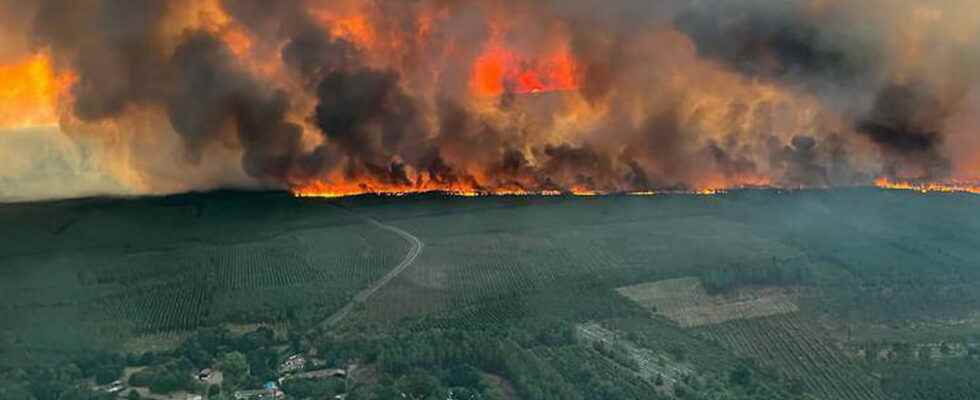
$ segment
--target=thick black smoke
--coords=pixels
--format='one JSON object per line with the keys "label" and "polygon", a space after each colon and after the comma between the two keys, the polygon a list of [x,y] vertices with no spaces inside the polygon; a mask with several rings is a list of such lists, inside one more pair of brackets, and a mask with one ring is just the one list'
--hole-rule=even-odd
{"label": "thick black smoke", "polygon": [[[819,97],[830,108],[851,116],[853,130],[877,146],[883,159],[882,174],[892,178],[944,179],[950,174],[951,164],[942,147],[946,133],[944,123],[961,100],[955,97],[940,97],[937,82],[947,77],[922,76],[934,80],[909,83],[909,76],[892,76],[899,70],[887,60],[888,37],[863,14],[835,2],[826,2],[823,12],[814,11],[822,2],[795,0],[777,3],[766,1],[729,2],[699,2],[677,15],[676,26],[692,40],[699,53],[747,76],[777,82]],[[844,184],[840,179],[858,179],[849,183],[862,183],[868,179],[855,172],[845,159],[841,137],[821,133],[837,143],[821,147],[818,139],[796,137],[790,145],[770,145],[772,164],[786,168],[785,181],[807,185]],[[870,109],[863,108],[859,99],[874,98]],[[861,21],[848,20],[856,15],[865,17]],[[900,10],[905,5],[895,3]]]}
{"label": "thick black smoke", "polygon": [[291,38],[282,51],[282,61],[297,73],[309,80],[314,81],[320,78],[325,74],[333,71],[349,69],[357,65],[359,56],[356,48],[350,43],[342,39],[331,39],[328,34],[313,26]]}
{"label": "thick black smoke", "polygon": [[250,175],[262,181],[276,183],[284,181],[303,154],[299,144],[302,130],[285,119],[290,106],[288,95],[266,85],[239,66],[226,45],[211,32],[193,29],[180,35],[172,52],[168,52],[168,38],[160,36],[170,7],[179,7],[180,3],[149,0],[87,0],[76,2],[50,0],[41,4],[35,20],[35,37],[40,45],[48,46],[77,73],[78,79],[72,88],[75,101],[74,115],[85,121],[109,120],[118,117],[130,107],[155,106],[164,107],[172,127],[185,141],[188,156],[192,160],[209,156],[201,151],[209,143],[220,139],[228,132],[233,132],[243,150],[242,167]]}
{"label": "thick black smoke", "polygon": [[189,32],[172,56],[170,70],[174,77],[173,86],[166,101],[168,113],[172,125],[195,150],[197,142],[209,140],[229,124],[233,125],[244,150],[242,163],[246,172],[258,178],[275,180],[285,178],[302,152],[300,145],[301,131],[299,126],[285,121],[290,102],[284,92],[272,90],[264,87],[235,65],[234,60],[223,43],[206,32]]}
{"label": "thick black smoke", "polygon": [[861,45],[858,38],[834,31],[818,24],[831,21],[819,21],[805,14],[806,1],[782,1],[778,2],[753,0],[737,2],[713,2],[701,3],[686,10],[677,17],[676,26],[693,40],[701,54],[716,59],[732,66],[741,72],[750,75],[784,79],[796,83],[818,80],[822,83],[843,84],[867,77],[868,70],[873,64],[866,59],[877,50],[871,46],[861,46],[861,52],[851,51],[850,47]]}
{"label": "thick black smoke", "polygon": [[38,44],[51,48],[53,53],[78,74],[78,80],[71,90],[75,99],[74,112],[80,119],[95,120],[116,117],[132,104],[144,102],[159,97],[166,88],[166,71],[160,67],[167,62],[159,47],[161,40],[157,32],[171,3],[149,0],[84,0],[69,2],[61,0],[44,0],[39,4],[34,23],[34,37]]}
{"label": "thick black smoke", "polygon": [[318,104],[315,111],[315,121],[330,141],[338,144],[352,159],[370,165],[382,165],[393,158],[406,137],[421,137],[421,131],[418,110],[414,100],[400,89],[398,73],[361,68],[352,72],[336,71],[325,76],[317,89]]}
{"label": "thick black smoke", "polygon": [[[32,41],[77,77],[72,87],[72,117],[85,122],[111,121],[135,110],[162,114],[183,143],[187,159],[199,162],[213,156],[214,143],[240,150],[242,171],[266,185],[286,186],[336,175],[406,186],[432,181],[441,185],[541,190],[580,188],[603,191],[692,188],[699,184],[762,182],[790,186],[826,186],[867,183],[876,176],[946,178],[952,167],[947,152],[949,122],[960,104],[941,87],[931,75],[928,69],[897,67],[883,27],[862,27],[835,18],[866,15],[843,2],[798,0],[779,2],[752,0],[743,2],[626,0],[609,4],[596,0],[517,2],[419,0],[406,2],[219,0],[222,23],[184,21],[201,3],[190,0],[42,0],[34,4]],[[505,93],[488,101],[470,87],[471,70],[491,42],[516,55],[517,68],[534,68],[563,48],[575,58],[576,86],[561,93],[514,92],[512,75],[504,79]],[[375,41],[368,46],[327,21],[354,9]],[[226,29],[247,31],[249,48],[231,50]],[[881,160],[872,173],[854,154],[871,147]],[[747,97],[776,92],[771,101]]]}
{"label": "thick black smoke", "polygon": [[887,158],[886,173],[892,177],[898,176],[904,172],[902,168],[913,168],[918,178],[927,179],[941,178],[949,174],[950,163],[941,153],[943,123],[948,115],[942,103],[922,86],[910,85],[891,85],[882,89],[876,96],[873,107],[869,112],[857,121],[856,127],[859,133],[866,135],[883,149]]}
{"label": "thick black smoke", "polygon": [[[832,185],[831,178],[820,157],[817,147],[817,142],[812,136],[798,135],[793,137],[789,145],[783,145],[782,148],[771,152],[772,163],[781,167],[786,171],[783,177],[783,184],[790,186],[803,187],[826,187]],[[777,142],[772,146],[780,146]]]}
{"label": "thick black smoke", "polygon": [[273,43],[286,40],[281,50],[282,61],[296,73],[300,75],[312,89],[324,75],[336,70],[357,67],[360,63],[360,54],[353,44],[341,38],[332,38],[322,27],[313,21],[301,1],[224,0],[221,5],[233,18],[251,31],[258,38],[276,38]]}

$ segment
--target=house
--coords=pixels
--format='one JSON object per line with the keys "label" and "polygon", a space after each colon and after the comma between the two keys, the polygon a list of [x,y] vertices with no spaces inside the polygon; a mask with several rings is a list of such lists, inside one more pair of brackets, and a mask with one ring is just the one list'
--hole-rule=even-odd
{"label": "house", "polygon": [[301,354],[295,354],[290,356],[280,365],[279,369],[281,373],[286,373],[301,370],[306,366],[307,360]]}
{"label": "house", "polygon": [[104,391],[108,393],[116,393],[121,391],[126,388],[120,380],[117,380],[101,388]]}
{"label": "house", "polygon": [[203,382],[208,380],[211,376],[213,371],[209,368],[206,368],[199,371],[195,374],[195,376],[198,380]]}

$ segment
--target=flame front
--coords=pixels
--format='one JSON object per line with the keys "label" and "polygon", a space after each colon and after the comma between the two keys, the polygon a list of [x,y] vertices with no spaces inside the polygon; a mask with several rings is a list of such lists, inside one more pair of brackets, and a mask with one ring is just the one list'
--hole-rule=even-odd
{"label": "flame front", "polygon": [[886,178],[880,178],[875,181],[875,186],[883,189],[917,191],[915,192],[926,193],[936,192],[943,193],[965,193],[980,194],[980,184],[965,182],[924,182],[896,181]]}

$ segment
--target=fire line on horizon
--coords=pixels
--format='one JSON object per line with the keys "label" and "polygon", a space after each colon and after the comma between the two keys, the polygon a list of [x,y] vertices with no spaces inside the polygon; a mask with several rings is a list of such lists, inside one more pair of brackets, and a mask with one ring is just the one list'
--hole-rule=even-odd
{"label": "fire line on horizon", "polygon": [[[751,187],[798,188],[865,186],[933,192],[979,192],[980,116],[975,112],[980,76],[969,60],[980,55],[980,23],[967,0],[928,5],[871,0],[889,6],[880,14],[844,1],[745,2],[716,6],[671,0],[655,8],[628,1],[601,4],[593,0],[529,3],[416,1],[398,2],[301,0],[271,4],[260,0],[179,0],[133,4],[123,12],[106,0],[85,0],[89,6],[68,13],[62,0],[0,6],[0,17],[15,23],[4,26],[0,49],[0,130],[57,124],[68,138],[94,137],[100,149],[92,163],[135,192],[157,193],[227,186],[281,188],[303,195],[440,192],[460,195],[657,193],[662,188],[685,188],[696,193]],[[105,19],[116,21],[114,29],[103,29]]]}

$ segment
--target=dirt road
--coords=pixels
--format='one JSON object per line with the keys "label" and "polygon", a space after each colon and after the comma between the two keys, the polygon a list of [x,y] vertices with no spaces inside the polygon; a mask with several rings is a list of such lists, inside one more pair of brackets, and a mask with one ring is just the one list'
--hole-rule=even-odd
{"label": "dirt road", "polygon": [[401,229],[394,226],[385,224],[372,218],[363,217],[370,223],[381,229],[387,230],[400,236],[411,244],[411,248],[399,264],[374,283],[361,291],[349,302],[342,308],[323,321],[322,326],[329,328],[341,322],[352,310],[357,305],[365,302],[376,292],[383,287],[413,263],[418,256],[422,251],[424,244],[419,238]]}

